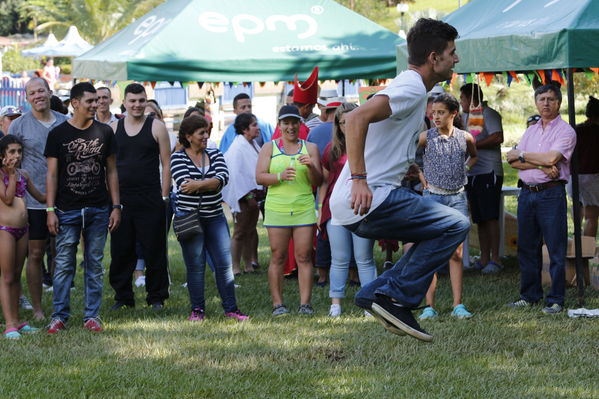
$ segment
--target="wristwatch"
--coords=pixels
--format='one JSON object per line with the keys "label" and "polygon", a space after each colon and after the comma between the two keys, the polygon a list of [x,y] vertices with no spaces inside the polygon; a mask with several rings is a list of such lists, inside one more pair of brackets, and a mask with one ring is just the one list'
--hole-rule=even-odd
{"label": "wristwatch", "polygon": [[518,159],[521,163],[525,163],[526,162],[524,156],[525,152],[524,151],[520,151],[518,158]]}
{"label": "wristwatch", "polygon": [[112,208],[113,210],[116,209],[122,210],[123,209],[123,205],[121,204],[114,204],[116,205],[112,205]]}

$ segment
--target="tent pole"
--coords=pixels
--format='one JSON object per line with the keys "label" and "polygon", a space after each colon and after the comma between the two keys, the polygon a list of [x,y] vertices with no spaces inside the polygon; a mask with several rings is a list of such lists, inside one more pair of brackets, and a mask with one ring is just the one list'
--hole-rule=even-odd
{"label": "tent pole", "polygon": [[[575,257],[576,275],[578,294],[578,307],[584,307],[584,280],[585,272],[583,269],[581,234],[581,208],[579,200],[578,162],[578,156],[576,148],[571,161],[572,178],[572,196],[573,208],[574,230]],[[568,108],[569,123],[574,129],[576,125],[575,114],[575,102],[574,91],[573,68],[568,68],[567,73],[567,86]]]}

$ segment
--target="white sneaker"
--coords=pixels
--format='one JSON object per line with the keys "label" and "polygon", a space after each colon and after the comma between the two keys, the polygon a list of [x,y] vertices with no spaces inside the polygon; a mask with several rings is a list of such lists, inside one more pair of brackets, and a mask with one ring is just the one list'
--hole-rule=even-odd
{"label": "white sneaker", "polygon": [[19,297],[19,304],[22,309],[27,310],[33,310],[33,307],[26,296],[23,295]]}
{"label": "white sneaker", "polygon": [[144,287],[146,284],[145,280],[145,276],[139,276],[135,281],[135,286],[138,287]]}
{"label": "white sneaker", "polygon": [[365,310],[364,311],[364,316],[368,318],[375,317],[372,314]]}
{"label": "white sneaker", "polygon": [[329,316],[332,317],[339,317],[341,314],[341,308],[340,304],[332,304],[330,307]]}

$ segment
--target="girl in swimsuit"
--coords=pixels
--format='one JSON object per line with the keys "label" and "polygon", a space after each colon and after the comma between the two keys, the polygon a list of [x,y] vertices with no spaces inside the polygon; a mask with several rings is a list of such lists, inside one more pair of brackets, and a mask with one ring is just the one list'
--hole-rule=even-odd
{"label": "girl in swimsuit", "polygon": [[24,170],[18,169],[21,161],[23,148],[22,143],[14,136],[8,135],[0,139],[0,177],[3,181],[0,185],[0,300],[6,324],[5,337],[11,339],[19,339],[23,333],[32,333],[38,330],[27,323],[20,322],[18,315],[18,301],[20,293],[20,278],[25,257],[27,252],[28,238],[27,212],[24,199],[25,193],[29,192],[35,199],[42,203],[46,202],[46,195],[41,193],[33,184]]}

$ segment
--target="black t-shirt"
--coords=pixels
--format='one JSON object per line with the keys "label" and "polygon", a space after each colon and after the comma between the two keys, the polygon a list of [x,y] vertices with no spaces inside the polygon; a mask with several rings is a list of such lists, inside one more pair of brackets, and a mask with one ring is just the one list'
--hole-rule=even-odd
{"label": "black t-shirt", "polygon": [[44,153],[47,158],[52,157],[58,159],[58,183],[56,205],[60,210],[72,210],[87,207],[102,207],[109,205],[109,196],[107,187],[105,167],[108,156],[116,154],[116,144],[113,131],[109,126],[95,121],[85,130],[78,129],[66,121],[51,130],[48,136]]}

